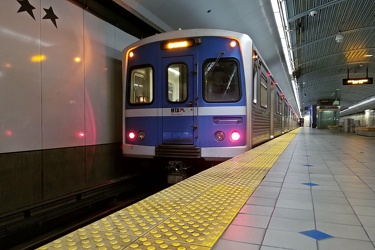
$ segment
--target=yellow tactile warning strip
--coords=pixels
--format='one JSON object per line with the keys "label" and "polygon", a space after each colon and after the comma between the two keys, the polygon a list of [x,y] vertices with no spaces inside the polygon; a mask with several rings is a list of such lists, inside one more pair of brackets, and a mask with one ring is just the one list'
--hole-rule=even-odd
{"label": "yellow tactile warning strip", "polygon": [[62,237],[38,249],[129,249],[175,249],[179,250],[188,249],[210,249],[214,245],[276,161],[298,132],[299,128],[229,160],[178,183],[160,192],[91,224]]}

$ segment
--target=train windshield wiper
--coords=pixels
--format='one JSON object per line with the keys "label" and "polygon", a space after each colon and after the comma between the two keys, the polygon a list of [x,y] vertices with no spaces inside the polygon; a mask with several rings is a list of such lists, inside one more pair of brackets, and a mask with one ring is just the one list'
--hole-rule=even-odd
{"label": "train windshield wiper", "polygon": [[223,95],[226,95],[227,92],[230,87],[232,81],[235,74],[237,70],[237,66],[235,65],[233,69],[233,71],[229,78],[228,83],[226,87],[225,91]]}
{"label": "train windshield wiper", "polygon": [[211,75],[214,69],[217,65],[220,59],[224,53],[225,52],[220,52],[217,58],[216,58],[215,62],[212,62],[208,64],[204,72],[205,77],[207,77]]}

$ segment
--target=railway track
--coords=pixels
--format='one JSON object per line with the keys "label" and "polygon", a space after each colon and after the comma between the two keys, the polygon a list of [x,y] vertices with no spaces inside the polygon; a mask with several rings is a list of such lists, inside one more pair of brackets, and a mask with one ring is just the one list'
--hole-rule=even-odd
{"label": "railway track", "polygon": [[[15,211],[11,214],[7,215],[9,222],[3,221],[0,227],[0,249],[34,249],[79,228],[117,211],[159,191],[167,186],[165,173],[161,171],[156,172],[148,171],[144,171],[120,178],[100,185],[84,191],[68,195],[64,197],[39,204],[20,211]],[[23,219],[11,220],[18,215],[22,215]],[[34,211],[43,211],[38,213]]]}

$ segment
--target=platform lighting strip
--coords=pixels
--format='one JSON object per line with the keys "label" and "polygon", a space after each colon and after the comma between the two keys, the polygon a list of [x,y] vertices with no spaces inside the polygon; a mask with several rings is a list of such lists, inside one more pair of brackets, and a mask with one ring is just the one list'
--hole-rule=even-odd
{"label": "platform lighting strip", "polygon": [[294,65],[292,63],[293,59],[293,55],[290,49],[291,47],[290,39],[290,35],[287,30],[289,30],[289,25],[287,21],[288,20],[286,14],[287,13],[286,8],[285,1],[271,0],[271,2],[275,18],[276,23],[278,28],[280,38],[288,69],[289,75],[291,79],[292,84],[294,93],[298,107],[298,113],[301,117],[300,109],[301,111],[300,105],[300,101],[297,84],[295,80],[292,77],[294,69]]}
{"label": "platform lighting strip", "polygon": [[347,109],[340,111],[340,113],[353,108],[361,106],[370,102],[375,101],[375,96],[372,97],[372,98],[365,100],[354,105],[347,108]]}

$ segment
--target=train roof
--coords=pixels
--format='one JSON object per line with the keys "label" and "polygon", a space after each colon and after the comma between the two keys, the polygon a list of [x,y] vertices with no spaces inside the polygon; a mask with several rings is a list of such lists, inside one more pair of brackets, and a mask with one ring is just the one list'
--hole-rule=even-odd
{"label": "train roof", "polygon": [[189,37],[196,37],[211,36],[226,37],[235,38],[242,41],[245,40],[252,42],[251,38],[246,34],[241,33],[233,31],[217,29],[189,29],[185,30],[179,30],[161,33],[136,41],[138,42],[133,43],[128,46],[123,50],[124,52],[132,48],[140,46],[146,44],[159,41],[164,41],[164,40]]}

